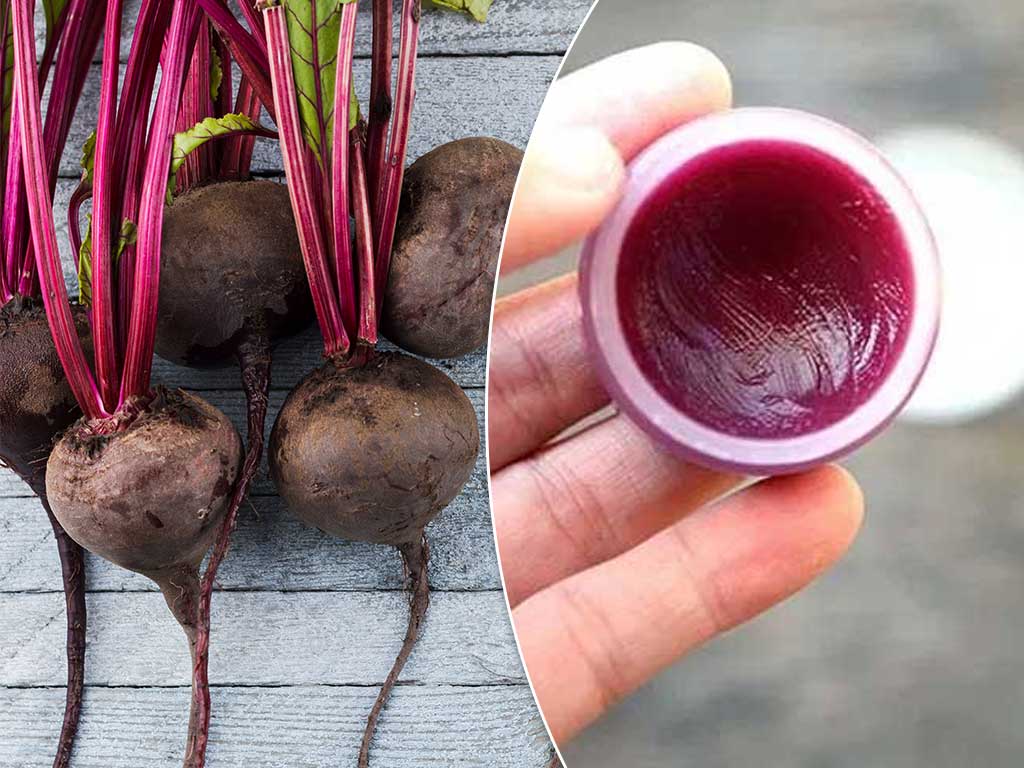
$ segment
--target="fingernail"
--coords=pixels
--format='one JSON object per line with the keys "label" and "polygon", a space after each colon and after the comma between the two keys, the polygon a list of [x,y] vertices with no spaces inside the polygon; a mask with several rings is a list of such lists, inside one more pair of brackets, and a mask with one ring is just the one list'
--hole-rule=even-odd
{"label": "fingernail", "polygon": [[529,146],[527,160],[536,174],[544,176],[552,185],[556,185],[564,190],[590,192],[603,192],[620,184],[624,174],[623,162],[617,150],[603,133],[593,128],[570,126],[553,126],[535,135]]}

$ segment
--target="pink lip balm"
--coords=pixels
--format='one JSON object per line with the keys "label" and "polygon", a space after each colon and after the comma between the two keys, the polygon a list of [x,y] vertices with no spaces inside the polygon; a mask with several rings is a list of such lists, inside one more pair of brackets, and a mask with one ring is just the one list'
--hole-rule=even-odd
{"label": "pink lip balm", "polygon": [[623,201],[585,245],[579,274],[585,331],[604,384],[621,409],[668,450],[701,465],[759,476],[797,471],[843,456],[879,432],[907,401],[924,371],[936,337],[940,305],[940,276],[935,246],[927,222],[907,186],[877,150],[855,133],[817,116],[789,110],[757,108],[720,113],[688,123],[659,140],[631,164]]}

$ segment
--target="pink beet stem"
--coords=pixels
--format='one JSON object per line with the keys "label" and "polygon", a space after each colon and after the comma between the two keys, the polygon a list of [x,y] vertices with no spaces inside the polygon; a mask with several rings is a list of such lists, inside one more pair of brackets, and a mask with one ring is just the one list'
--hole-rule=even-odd
{"label": "pink beet stem", "polygon": [[334,270],[338,300],[346,330],[350,336],[356,335],[356,300],[351,247],[349,176],[349,125],[351,118],[350,95],[353,81],[352,66],[354,53],[358,5],[354,2],[343,6],[340,30],[339,49],[337,57],[334,100],[335,116],[333,130],[332,176],[334,180],[332,191],[332,203]]}
{"label": "pink beet stem", "polygon": [[[376,273],[375,286],[377,296],[383,296],[390,265],[390,258],[397,221],[415,92],[415,79],[421,4],[421,0],[403,0],[403,4],[398,81],[395,107],[386,167],[377,209]],[[379,303],[377,309],[379,316],[380,308]]]}
{"label": "pink beet stem", "polygon": [[358,335],[359,341],[372,347],[377,343],[377,319],[374,263],[372,218],[364,158],[365,148],[365,127],[361,123],[352,134],[352,156],[351,173],[352,205],[356,222],[356,237],[359,262],[360,291],[360,321]]}
{"label": "pink beet stem", "polygon": [[[272,87],[269,81],[269,67],[267,49],[260,38],[247,30],[236,19],[223,0],[196,0],[213,23],[228,45],[241,70],[250,81],[261,102],[271,111],[273,103]],[[277,116],[271,114],[272,120]]]}
{"label": "pink beet stem", "polygon": [[115,126],[118,91],[119,60],[118,49],[121,34],[122,0],[108,0],[104,33],[105,47],[101,71],[101,83],[94,163],[92,242],[92,311],[96,374],[105,410],[112,413],[116,410],[120,380],[115,332],[116,302],[114,298],[113,255],[120,229],[120,222],[115,220],[113,209],[113,188],[117,182],[112,175],[113,157],[115,150]]}
{"label": "pink beet stem", "polygon": [[385,171],[389,121],[392,113],[392,99],[391,90],[393,43],[393,0],[373,0],[372,60],[369,111],[368,154],[368,186],[374,214],[378,214],[377,205],[381,192],[381,186]]}
{"label": "pink beet stem", "polygon": [[250,32],[257,40],[265,55],[267,49],[265,29],[260,19],[254,0],[238,0],[238,5],[243,17],[246,21]]}
{"label": "pink beet stem", "polygon": [[139,210],[133,299],[121,389],[121,403],[135,396],[146,396],[149,392],[157,314],[163,210],[166,194],[168,169],[170,165],[174,122],[177,111],[189,56],[190,43],[198,33],[201,14],[192,2],[179,2],[174,5],[169,35],[164,52],[165,60],[151,127]]}
{"label": "pink beet stem", "polygon": [[[118,113],[118,146],[128,146],[128,152],[118,154],[118,173],[123,182],[120,188],[120,218],[137,222],[139,195],[144,169],[149,109],[152,98],[160,55],[160,42],[165,38],[170,22],[172,7],[172,0],[143,0],[132,41],[125,77],[125,87]],[[136,245],[129,245],[120,258],[118,279],[118,320],[119,348],[123,350],[127,347],[127,339],[133,301]]]}
{"label": "pink beet stem", "polygon": [[307,148],[302,132],[295,96],[296,90],[284,7],[272,6],[264,11],[274,101],[280,137],[280,145],[288,182],[288,186],[315,309],[325,344],[325,354],[331,356],[346,353],[350,346],[332,286],[322,223],[317,217],[322,210],[314,185],[316,164]]}

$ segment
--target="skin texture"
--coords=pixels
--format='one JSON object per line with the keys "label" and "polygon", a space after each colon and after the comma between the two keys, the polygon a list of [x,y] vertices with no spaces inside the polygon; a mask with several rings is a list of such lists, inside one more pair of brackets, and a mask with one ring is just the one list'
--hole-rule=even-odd
{"label": "skin texture", "polygon": [[340,538],[398,545],[419,541],[424,527],[460,492],[470,475],[479,450],[479,436],[475,411],[461,389],[440,371],[421,361],[402,354],[378,353],[363,366],[341,367],[330,361],[307,377],[288,397],[271,434],[269,454],[272,477],[291,511],[309,524]]}
{"label": "skin texture", "polygon": [[[739,488],[745,479],[693,466],[665,454],[623,416],[594,417],[608,404],[585,346],[575,274],[503,299],[496,307],[489,374],[488,403],[493,513],[505,584],[528,674],[556,743],[562,746],[627,695],[712,637],[748,620],[807,585],[842,556],[854,538],[863,516],[863,499],[853,478],[832,466]],[[561,79],[552,90],[539,123],[559,123],[565,131],[601,134],[623,164],[668,130],[703,113],[729,106],[728,74],[713,55],[686,43],[665,43],[616,56]],[[594,229],[618,201],[618,185],[585,196],[574,181],[605,165],[605,152],[593,153],[589,170],[558,166],[542,130],[531,144],[510,222],[503,271],[557,253]]]}
{"label": "skin texture", "polygon": [[523,155],[520,150],[504,142],[487,138],[468,138],[442,145],[417,160],[406,173],[399,219],[382,316],[382,329],[387,337],[409,352],[435,358],[459,357],[480,347],[487,339],[494,282],[506,217]]}
{"label": "skin texture", "polygon": [[222,413],[196,396],[179,390],[158,393],[152,404],[125,429],[106,436],[91,435],[87,423],[79,422],[55,447],[48,464],[47,489],[55,515],[75,541],[94,553],[128,569],[152,576],[185,565],[198,565],[215,538],[226,509],[241,460],[241,442],[233,425]]}
{"label": "skin texture", "polygon": [[220,182],[195,189],[175,200],[165,213],[161,257],[161,279],[156,351],[161,357],[179,364],[194,366],[216,364],[232,356],[246,335],[260,334],[270,343],[300,331],[313,321],[313,308],[286,186],[268,181]]}

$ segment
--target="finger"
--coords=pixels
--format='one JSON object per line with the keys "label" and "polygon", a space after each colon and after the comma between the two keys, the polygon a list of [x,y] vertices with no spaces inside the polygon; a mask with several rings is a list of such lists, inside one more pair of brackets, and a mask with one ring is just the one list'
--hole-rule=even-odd
{"label": "finger", "polygon": [[626,417],[618,416],[509,467],[491,478],[494,520],[508,599],[513,607],[539,591],[567,577],[622,554],[688,514],[738,486],[743,478],[697,467],[670,456],[658,448]]}
{"label": "finger", "polygon": [[702,115],[728,108],[732,99],[732,86],[727,68],[715,55],[703,47],[688,42],[662,42],[614,55],[556,81],[550,90],[539,116],[538,129],[550,130],[560,126],[583,125],[597,128],[609,138],[627,162],[656,139],[677,126]]}
{"label": "finger", "polygon": [[593,369],[583,336],[581,307],[577,294],[577,276],[573,273],[498,301],[494,315],[488,385],[488,423],[490,462],[492,472],[535,450],[565,429],[607,404],[608,398]]}
{"label": "finger", "polygon": [[619,198],[624,177],[623,165],[651,142],[674,127],[697,116],[729,107],[732,87],[726,67],[709,51],[693,44],[676,42],[652,45],[613,56],[557,81],[549,93],[523,163],[518,189],[512,203],[501,269],[505,272],[555,252],[583,238],[603,220]]}
{"label": "finger", "polygon": [[684,654],[715,635],[748,620],[806,585],[841,556],[853,539],[862,518],[862,497],[854,480],[838,467],[826,467],[807,474],[771,479],[687,518],[622,556],[559,583],[524,602],[512,613],[522,653],[538,700],[557,743],[562,745],[613,705]]}
{"label": "finger", "polygon": [[584,127],[569,127],[549,132],[535,132],[525,156],[509,215],[509,225],[501,262],[501,273],[506,273],[540,257],[552,254],[587,235],[609,214],[620,197],[625,175],[625,168],[621,156],[606,136],[597,129]]}

